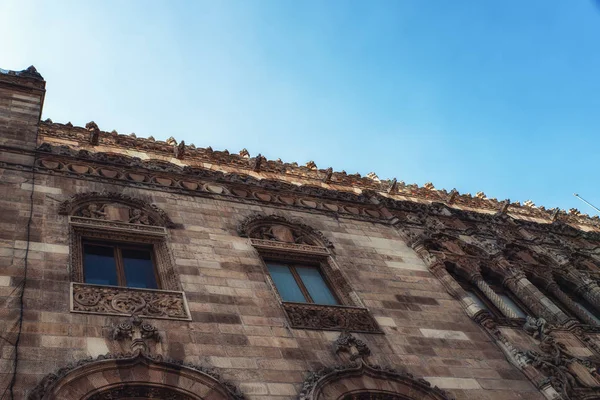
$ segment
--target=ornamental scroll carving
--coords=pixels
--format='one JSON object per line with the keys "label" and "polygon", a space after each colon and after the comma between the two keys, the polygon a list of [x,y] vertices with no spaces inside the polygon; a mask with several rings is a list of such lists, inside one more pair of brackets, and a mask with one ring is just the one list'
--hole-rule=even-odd
{"label": "ornamental scroll carving", "polygon": [[292,244],[314,246],[333,248],[333,244],[320,232],[307,225],[299,221],[293,221],[281,216],[273,215],[267,216],[259,214],[255,214],[247,218],[240,223],[237,230],[240,236],[254,239]]}
{"label": "ornamental scroll carving", "polygon": [[146,202],[140,199],[135,198],[119,193],[99,192],[91,192],[74,195],[71,199],[62,203],[59,208],[59,214],[75,216],[99,220],[114,221],[133,224],[144,225],[162,226],[172,228],[175,226],[165,212],[154,205]]}
{"label": "ornamental scroll carving", "polygon": [[382,333],[376,321],[370,314],[367,309],[354,307],[334,306],[311,304],[283,302],[283,307],[293,328],[324,330],[335,330],[374,333]]}
{"label": "ornamental scroll carving", "polygon": [[184,293],[180,292],[107,286],[92,285],[72,282],[71,287],[71,311],[75,312],[126,316],[135,315],[142,317],[184,320],[191,320]]}

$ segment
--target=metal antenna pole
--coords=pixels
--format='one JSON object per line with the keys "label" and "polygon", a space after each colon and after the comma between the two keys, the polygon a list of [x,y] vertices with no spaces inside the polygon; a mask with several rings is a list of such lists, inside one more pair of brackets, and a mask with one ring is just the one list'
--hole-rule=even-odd
{"label": "metal antenna pole", "polygon": [[574,196],[578,198],[582,201],[584,202],[593,208],[597,211],[600,212],[600,209],[599,209],[589,202],[584,199],[576,193],[574,193]]}

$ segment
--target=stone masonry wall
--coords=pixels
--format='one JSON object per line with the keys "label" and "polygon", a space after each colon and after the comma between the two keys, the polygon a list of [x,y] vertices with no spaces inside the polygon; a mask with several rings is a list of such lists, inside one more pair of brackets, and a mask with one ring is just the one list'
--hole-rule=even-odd
{"label": "stone masonry wall", "polygon": [[[407,370],[454,394],[458,399],[543,399],[523,374],[510,364],[497,346],[478,325],[468,317],[457,300],[453,299],[416,254],[400,238],[392,227],[381,224],[247,204],[111,185],[57,176],[37,174],[33,194],[34,214],[28,254],[29,266],[16,396],[20,398],[44,376],[71,362],[87,357],[122,350],[108,338],[108,328],[125,318],[69,313],[68,228],[67,216],[58,215],[58,205],[76,193],[109,191],[121,192],[157,205],[183,228],[170,230],[168,242],[175,259],[176,271],[188,300],[193,321],[151,320],[159,329],[163,338],[156,351],[174,358],[214,367],[227,379],[239,386],[249,399],[295,399],[308,371],[340,363],[331,346],[340,332],[290,329],[273,291],[267,283],[263,264],[257,252],[236,233],[236,225],[251,213],[278,214],[296,218],[322,232],[335,246],[335,259],[362,301],[375,317],[385,334],[354,334],[372,348],[372,363]],[[18,311],[14,293],[23,273],[31,178],[31,172],[0,168],[0,299],[0,324],[7,340],[1,342],[0,389],[4,390],[11,378],[14,332]]]}

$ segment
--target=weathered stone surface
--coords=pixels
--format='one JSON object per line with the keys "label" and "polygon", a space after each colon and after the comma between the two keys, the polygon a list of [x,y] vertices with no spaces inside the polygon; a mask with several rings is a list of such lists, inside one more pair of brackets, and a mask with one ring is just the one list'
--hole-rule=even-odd
{"label": "weathered stone surface", "polygon": [[[575,376],[591,369],[600,349],[599,328],[581,322],[546,292],[539,270],[550,270],[567,295],[584,296],[591,310],[600,309],[598,257],[600,238],[598,221],[586,217],[445,192],[429,186],[422,188],[288,164],[195,147],[105,132],[90,123],[86,128],[39,121],[44,86],[38,78],[0,73],[0,178],[4,188],[0,201],[0,326],[6,341],[0,341],[0,388],[10,384],[20,312],[19,296],[26,264],[27,270],[15,398],[24,398],[47,375],[72,362],[107,353],[116,354],[129,351],[121,341],[112,340],[108,329],[125,321],[127,313],[73,313],[70,287],[77,264],[73,262],[73,237],[94,238],[93,227],[76,236],[77,218],[93,219],[91,226],[120,232],[118,237],[155,246],[159,239],[165,248],[155,254],[161,267],[171,267],[161,278],[162,289],[181,287],[188,302],[175,304],[186,313],[181,319],[151,319],[162,340],[144,344],[150,353],[217,370],[249,399],[294,399],[310,386],[311,373],[341,364],[333,345],[342,329],[338,313],[305,313],[306,326],[293,325],[265,266],[265,258],[320,266],[341,303],[368,317],[377,329],[359,329],[352,334],[370,348],[369,362],[376,374],[345,383],[359,385],[382,380],[388,366],[415,376],[401,375],[435,399],[447,398],[468,399],[541,399],[545,396],[534,386],[552,377],[554,386],[542,390],[576,398],[595,391],[592,373],[574,380],[588,385],[562,388],[558,378],[534,365],[544,362]],[[547,325],[536,319],[535,329],[523,330],[525,321],[488,313],[461,287],[479,277],[478,273],[505,290],[534,317],[553,316]],[[101,378],[97,375],[81,385],[99,385],[117,378],[119,371]],[[146,318],[153,318],[154,297],[139,302]],[[134,373],[151,382],[160,381],[156,371],[141,368]],[[445,390],[447,394],[430,389],[419,377]],[[27,238],[30,210],[32,215],[28,242]]]}

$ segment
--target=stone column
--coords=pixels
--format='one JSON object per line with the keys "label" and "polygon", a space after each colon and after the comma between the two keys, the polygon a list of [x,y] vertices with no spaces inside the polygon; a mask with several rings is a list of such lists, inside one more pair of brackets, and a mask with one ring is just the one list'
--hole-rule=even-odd
{"label": "stone column", "polygon": [[548,291],[583,322],[590,325],[598,325],[598,323],[584,310],[570,298],[567,294],[562,291],[556,282],[552,282],[547,288]]}
{"label": "stone column", "polygon": [[542,317],[552,324],[562,324],[571,319],[542,293],[528,280],[523,272],[515,268],[502,256],[498,256],[493,260],[496,264],[498,272],[502,274],[504,279],[503,284],[529,308],[534,313],[536,317]]}
{"label": "stone column", "polygon": [[578,289],[576,293],[581,296],[587,301],[598,311],[600,311],[600,286],[595,282],[588,278],[584,278],[586,283]]}
{"label": "stone column", "polygon": [[493,303],[495,307],[499,309],[504,316],[508,318],[520,318],[497,294],[492,288],[488,285],[480,274],[476,274],[471,277],[471,282]]}

